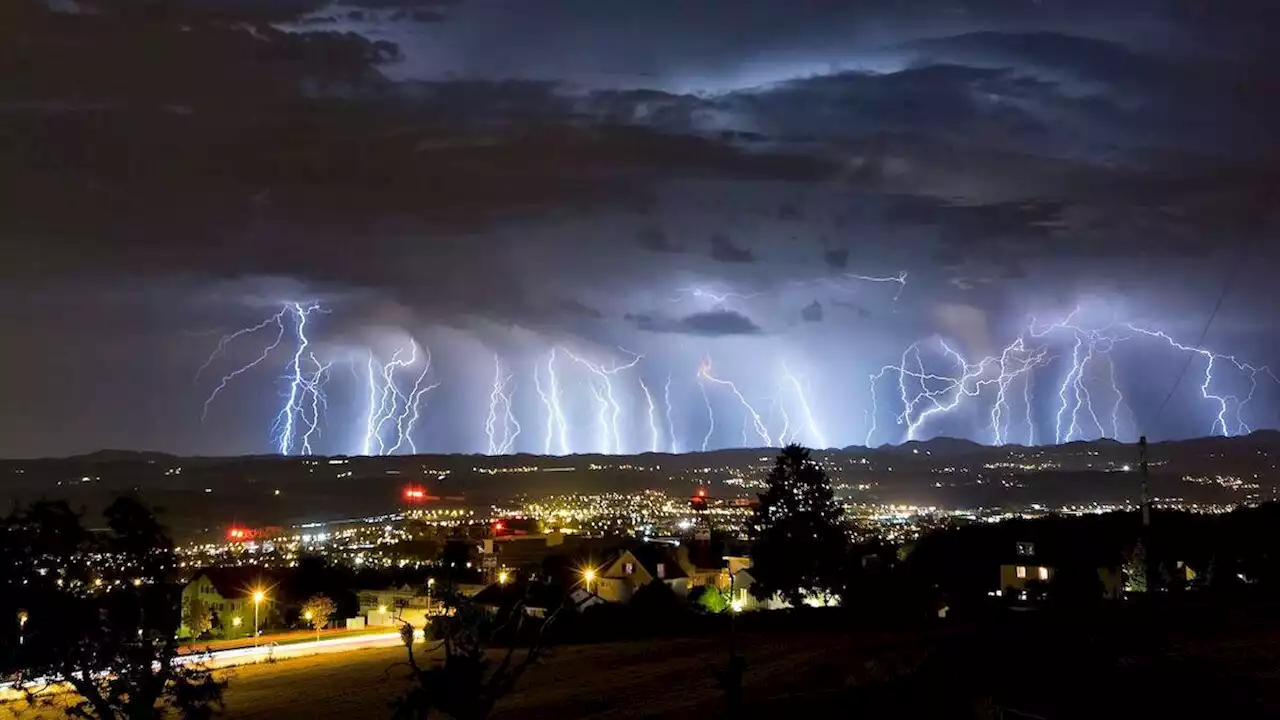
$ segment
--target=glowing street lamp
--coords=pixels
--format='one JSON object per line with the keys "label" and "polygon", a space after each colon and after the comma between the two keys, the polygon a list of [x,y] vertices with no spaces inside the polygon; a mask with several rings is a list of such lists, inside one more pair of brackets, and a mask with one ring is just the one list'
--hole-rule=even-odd
{"label": "glowing street lamp", "polygon": [[319,641],[319,627],[314,625],[312,622],[314,616],[312,610],[306,610],[304,613],[304,618],[307,622],[315,627],[316,637],[317,644]]}
{"label": "glowing street lamp", "polygon": [[509,573],[505,570],[501,570],[497,576],[497,580],[500,585],[504,585],[508,582],[509,578]]}
{"label": "glowing street lamp", "polygon": [[583,578],[588,592],[591,592],[591,585],[596,576],[595,569],[589,568],[583,571]]}
{"label": "glowing street lamp", "polygon": [[265,591],[261,589],[255,589],[252,594],[252,598],[254,605],[254,628],[255,647],[258,643],[259,625],[259,608],[261,604],[266,598]]}
{"label": "glowing street lamp", "polygon": [[19,610],[17,614],[17,619],[19,627],[19,644],[22,645],[25,639],[24,634],[25,625],[28,620],[28,614],[26,610]]}

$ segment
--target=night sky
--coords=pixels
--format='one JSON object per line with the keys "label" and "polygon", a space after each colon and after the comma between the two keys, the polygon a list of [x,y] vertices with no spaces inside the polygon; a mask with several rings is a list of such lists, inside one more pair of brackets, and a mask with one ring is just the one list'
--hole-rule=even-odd
{"label": "night sky", "polygon": [[1280,427],[1280,384],[1262,365],[1280,363],[1277,215],[1280,172],[1280,8],[1262,0],[914,0],[908,3],[817,0],[345,0],[9,0],[0,4],[0,456],[66,455],[110,446],[191,454],[692,450],[797,441],[814,446],[876,445],[944,435],[1023,444],[1106,437],[1167,439]]}

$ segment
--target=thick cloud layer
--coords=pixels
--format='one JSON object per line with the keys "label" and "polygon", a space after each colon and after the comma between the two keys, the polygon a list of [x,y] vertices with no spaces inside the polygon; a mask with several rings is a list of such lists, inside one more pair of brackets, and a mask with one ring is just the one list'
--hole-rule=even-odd
{"label": "thick cloud layer", "polygon": [[[312,324],[322,363],[332,360],[328,452],[357,447],[361,373],[370,350],[383,361],[412,338],[433,350],[438,389],[418,436],[419,449],[480,451],[493,374],[479,365],[510,365],[525,424],[544,423],[532,374],[558,346],[607,364],[637,353],[649,387],[672,379],[679,448],[701,446],[705,410],[696,373],[705,360],[764,406],[778,397],[784,364],[822,398],[830,444],[901,441],[893,408],[871,410],[867,379],[918,339],[953,339],[971,356],[995,352],[1026,329],[1028,316],[1061,317],[1081,302],[1105,307],[1119,321],[1155,324],[1193,345],[1228,277],[1232,287],[1208,338],[1215,350],[1271,361],[1276,340],[1265,313],[1278,299],[1267,269],[1276,259],[1277,58],[1264,40],[1277,21],[1262,3],[1074,2],[861,3],[500,1],[126,0],[53,4],[23,0],[0,12],[0,234],[5,250],[0,328],[12,342],[4,361],[15,399],[0,415],[4,454],[62,453],[109,445],[207,452],[267,451],[277,403],[263,398],[289,357],[285,349],[227,393],[200,425],[209,380],[189,381],[221,334],[259,323],[288,300],[318,300],[330,311]],[[1128,386],[1135,420],[1118,434],[1195,435],[1216,427],[1189,377],[1180,387],[1177,418],[1143,418],[1178,377],[1186,355],[1148,347],[1154,377]],[[975,402],[969,413],[924,429],[992,440],[982,424],[989,405]],[[580,449],[595,449],[590,378],[578,378]],[[737,444],[742,407],[714,395],[725,421],[711,445]],[[261,341],[233,344],[214,375],[257,357]],[[1252,426],[1276,425],[1278,407],[1261,396],[1248,408]],[[1050,397],[1065,370],[1047,366],[1039,394]],[[537,431],[514,448],[543,451]],[[647,448],[642,421],[627,447]]]}

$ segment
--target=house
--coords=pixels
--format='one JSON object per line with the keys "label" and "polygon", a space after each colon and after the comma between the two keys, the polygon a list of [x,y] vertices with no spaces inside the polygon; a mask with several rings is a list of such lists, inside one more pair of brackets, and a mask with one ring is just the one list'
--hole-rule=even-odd
{"label": "house", "polygon": [[674,548],[658,544],[646,543],[632,548],[618,551],[595,575],[587,589],[608,602],[627,603],[640,588],[659,580],[680,597],[687,597],[690,590],[695,587],[714,583],[719,569],[698,569],[690,561],[684,547]]}
{"label": "house", "polygon": [[255,570],[250,572],[240,568],[213,568],[200,571],[187,582],[182,593],[183,623],[179,628],[178,637],[188,638],[192,636],[192,630],[186,626],[186,610],[195,599],[201,601],[212,615],[213,624],[212,635],[223,638],[235,638],[252,636],[254,628],[255,592],[260,591],[264,594],[258,603],[259,625],[265,617],[265,605],[273,600],[270,589],[274,584]]}
{"label": "house", "polygon": [[1063,553],[1039,548],[1033,542],[1017,542],[1013,555],[999,566],[999,586],[990,594],[1018,600],[1034,600],[1046,592],[1053,593],[1053,583],[1061,576],[1079,580],[1090,575],[1096,576],[1098,597],[1109,599],[1121,598],[1123,590],[1123,577],[1116,558],[1107,553],[1088,548],[1075,547]]}

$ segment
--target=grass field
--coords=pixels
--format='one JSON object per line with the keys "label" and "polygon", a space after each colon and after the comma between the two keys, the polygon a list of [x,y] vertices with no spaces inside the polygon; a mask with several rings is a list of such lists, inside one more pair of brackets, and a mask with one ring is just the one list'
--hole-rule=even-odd
{"label": "grass field", "polygon": [[[716,681],[715,671],[726,663],[727,649],[725,637],[687,639],[668,639],[562,647],[524,676],[516,692],[499,704],[496,718],[705,717],[723,707],[723,693]],[[403,649],[366,650],[234,669],[226,697],[228,718],[387,718],[389,705],[407,686],[403,668],[392,667],[403,658]],[[748,663],[745,681],[747,702],[769,704],[788,699],[801,687],[807,693],[839,691],[867,674],[866,660],[873,654],[883,662],[896,651],[873,637],[817,633],[745,633],[739,646]],[[909,664],[918,661],[919,650],[904,653],[899,660]]]}
{"label": "grass field", "polygon": [[[1111,605],[1088,612],[1041,611],[973,617],[961,623],[894,631],[876,627],[872,618],[821,614],[786,623],[766,622],[739,632],[739,649],[747,661],[743,696],[746,717],[883,717],[978,718],[1003,717],[1076,718],[1189,717],[1280,718],[1280,606],[1192,601],[1169,605]],[[515,692],[501,701],[493,717],[508,720],[535,718],[707,718],[720,716],[726,699],[716,677],[727,661],[727,635],[718,631],[702,636],[560,646],[522,678]],[[298,658],[228,669],[225,718],[386,719],[394,700],[409,688],[401,648],[391,647]],[[0,718],[39,716],[12,703],[0,706]]]}

